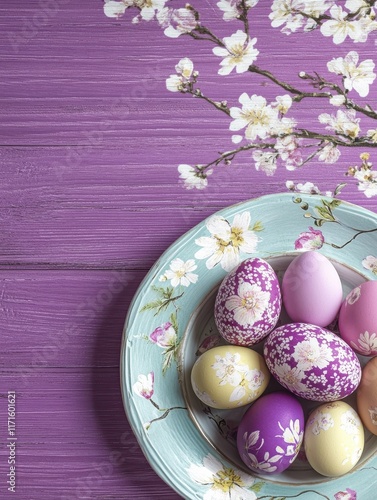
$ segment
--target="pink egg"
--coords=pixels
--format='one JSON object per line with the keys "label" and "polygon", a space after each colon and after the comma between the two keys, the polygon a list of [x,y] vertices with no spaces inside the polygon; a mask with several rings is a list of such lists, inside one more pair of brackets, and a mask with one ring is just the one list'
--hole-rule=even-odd
{"label": "pink egg", "polygon": [[366,356],[377,356],[377,281],[368,281],[353,289],[346,297],[341,307],[339,317],[339,331],[342,338],[359,354]]}
{"label": "pink egg", "polygon": [[323,255],[314,251],[309,251],[303,253],[294,259],[288,267],[283,277],[282,284],[282,299],[287,313],[293,322],[301,322],[308,323],[324,327],[329,325],[336,317],[342,302],[343,296],[341,280],[333,264]]}
{"label": "pink egg", "polygon": [[237,447],[242,460],[252,471],[262,474],[274,474],[282,472],[290,466],[297,456],[303,440],[304,420],[304,414],[301,406],[294,396],[281,392],[261,396],[245,413],[240,423],[237,434]]}

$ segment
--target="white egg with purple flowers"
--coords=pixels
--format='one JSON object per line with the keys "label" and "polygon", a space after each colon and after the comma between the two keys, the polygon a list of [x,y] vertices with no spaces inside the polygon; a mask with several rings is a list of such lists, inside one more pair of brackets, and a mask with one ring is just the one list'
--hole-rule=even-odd
{"label": "white egg with purple flowers", "polygon": [[278,321],[281,310],[281,295],[278,279],[271,265],[263,259],[257,258],[249,258],[242,262],[225,277],[219,288],[216,299],[214,316],[217,328],[222,336],[228,343],[245,346],[251,346],[257,343],[267,336],[273,329]]}
{"label": "white egg with purple flowers", "polygon": [[264,346],[264,355],[267,366],[272,374],[281,385],[296,395],[309,400],[324,402],[333,401],[344,398],[354,392],[360,383],[361,375],[361,366],[358,358],[354,351],[339,337],[332,332],[320,327],[303,323],[293,323],[279,327],[272,332],[267,339]]}

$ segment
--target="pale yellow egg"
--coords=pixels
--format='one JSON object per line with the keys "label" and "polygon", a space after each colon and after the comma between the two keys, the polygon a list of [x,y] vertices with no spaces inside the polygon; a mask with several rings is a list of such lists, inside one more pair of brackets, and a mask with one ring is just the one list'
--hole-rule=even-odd
{"label": "pale yellow egg", "polygon": [[231,345],[214,347],[202,354],[194,364],[191,374],[191,383],[196,396],[205,404],[211,407],[219,409],[228,409],[240,407],[248,404],[257,399],[265,390],[270,379],[270,374],[262,356],[250,348]]}
{"label": "pale yellow egg", "polygon": [[345,474],[351,470],[356,465],[360,458],[364,447],[364,431],[362,423],[356,411],[349,405],[341,400],[321,405],[310,414],[305,428],[304,443],[306,456],[310,464],[316,471],[322,475],[330,477],[337,477]]}

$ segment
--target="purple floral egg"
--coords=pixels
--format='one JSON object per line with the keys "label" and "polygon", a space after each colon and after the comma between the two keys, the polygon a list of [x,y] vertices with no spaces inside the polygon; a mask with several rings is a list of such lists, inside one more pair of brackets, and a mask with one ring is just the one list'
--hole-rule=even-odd
{"label": "purple floral egg", "polygon": [[243,461],[252,471],[262,474],[274,474],[282,472],[289,467],[298,455],[303,440],[304,424],[304,412],[299,402],[290,394],[277,392],[262,396],[245,413],[239,425],[237,433],[237,446],[239,454]]}
{"label": "purple floral egg", "polygon": [[282,386],[298,396],[310,400],[321,402],[333,401],[344,398],[356,390],[361,378],[361,368],[360,363],[354,351],[339,337],[333,333],[321,327],[303,323],[292,323],[280,327],[271,333],[264,345],[264,357],[269,370]]}
{"label": "purple floral egg", "polygon": [[245,346],[250,346],[259,342],[271,332],[277,323],[281,310],[281,296],[278,278],[269,263],[259,258],[249,258],[243,262],[225,277],[218,290],[215,305],[215,321],[220,334],[228,343]]}

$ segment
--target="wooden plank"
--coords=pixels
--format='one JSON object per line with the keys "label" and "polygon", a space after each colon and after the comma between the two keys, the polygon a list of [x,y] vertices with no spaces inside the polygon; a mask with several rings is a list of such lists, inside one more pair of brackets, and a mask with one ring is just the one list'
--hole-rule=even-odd
{"label": "wooden plank", "polygon": [[[79,498],[102,499],[142,499],[147,500],[157,494],[158,498],[176,499],[180,498],[155,474],[146,460],[127,421],[122,405],[119,384],[119,370],[115,368],[90,368],[62,369],[46,368],[30,375],[28,388],[23,387],[17,370],[5,371],[0,367],[0,414],[4,419],[7,412],[7,390],[16,391],[17,477],[17,490],[24,499],[55,498],[70,500]],[[0,426],[0,475],[5,478],[10,469],[7,463],[8,451],[6,447],[6,424]],[[11,498],[8,493],[4,495],[4,484],[1,484],[2,498]]]}

